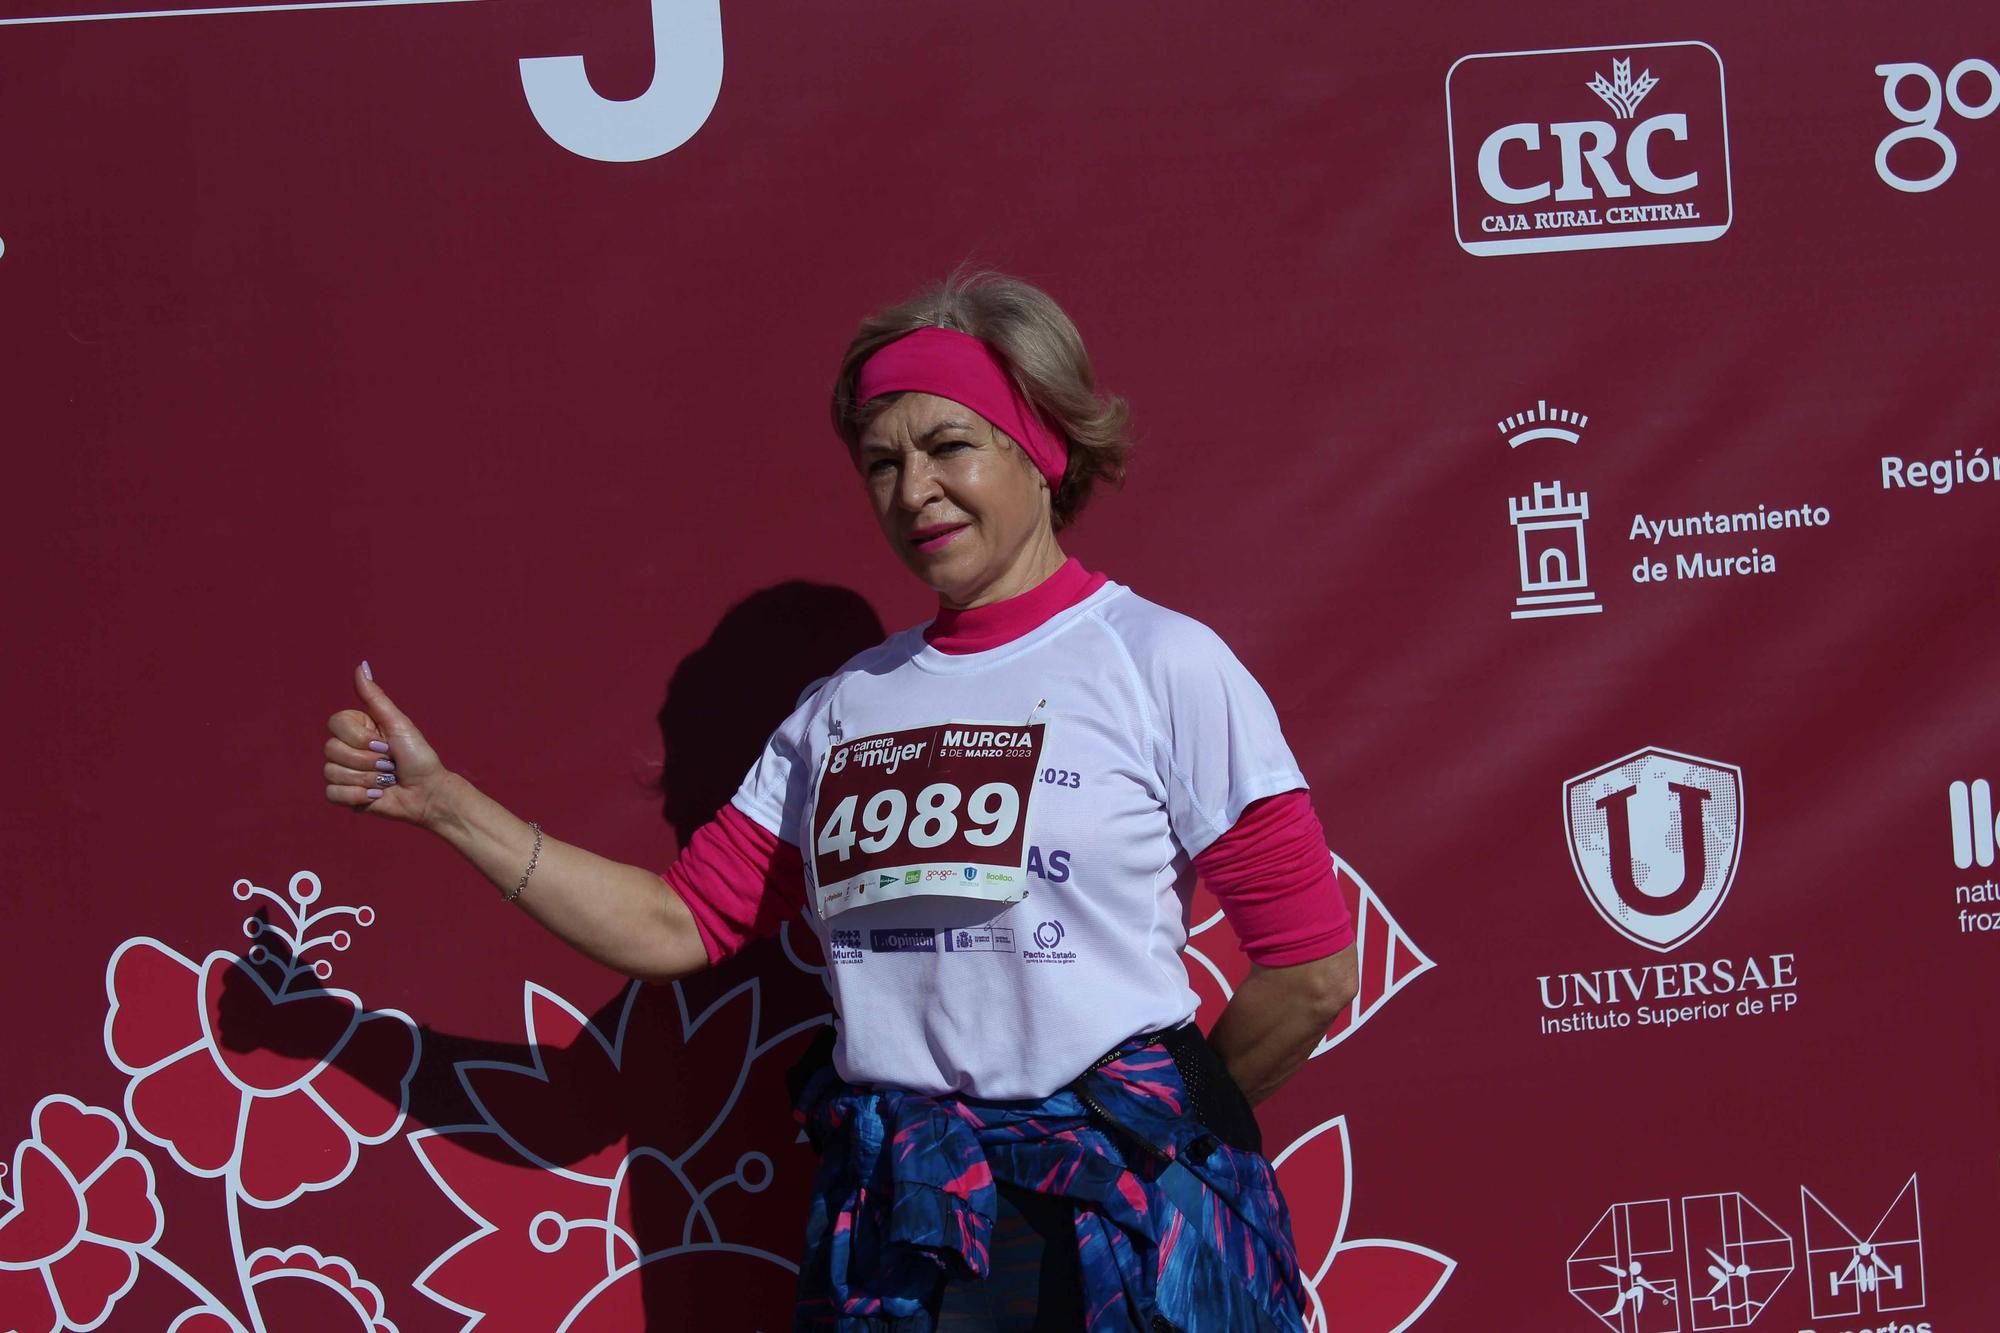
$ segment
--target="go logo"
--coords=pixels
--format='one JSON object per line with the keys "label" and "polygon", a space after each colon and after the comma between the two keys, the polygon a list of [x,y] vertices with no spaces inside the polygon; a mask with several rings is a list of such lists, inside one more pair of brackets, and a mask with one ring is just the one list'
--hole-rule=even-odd
{"label": "go logo", "polygon": [[[1958,161],[1954,142],[1938,128],[1946,105],[1967,121],[1984,119],[2000,107],[2000,71],[1986,59],[1968,58],[1957,63],[1942,80],[1931,66],[1909,61],[1877,65],[1874,72],[1884,79],[1883,98],[1889,112],[1905,126],[1886,135],[1879,144],[1873,160],[1879,177],[1898,191],[1918,193],[1936,189],[1953,175]],[[1914,141],[1932,144],[1942,153],[1942,162],[1931,175],[1911,178],[1894,170],[1889,159],[1896,146]],[[1967,76],[1976,76],[1985,83],[1983,97],[1976,103],[1966,99]],[[1921,102],[1914,106],[1904,98],[1904,86],[1913,79],[1925,89]]]}

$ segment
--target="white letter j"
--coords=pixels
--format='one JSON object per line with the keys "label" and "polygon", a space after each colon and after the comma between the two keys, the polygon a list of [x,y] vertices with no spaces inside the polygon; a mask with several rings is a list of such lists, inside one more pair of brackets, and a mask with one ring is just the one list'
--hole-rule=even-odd
{"label": "white letter j", "polygon": [[689,140],[706,121],[720,93],[723,61],[719,0],[650,0],[656,65],[651,85],[635,99],[616,101],[603,98],[591,87],[582,56],[535,57],[520,60],[522,83],[532,114],[551,138],[574,154],[599,161],[634,162],[662,156]]}

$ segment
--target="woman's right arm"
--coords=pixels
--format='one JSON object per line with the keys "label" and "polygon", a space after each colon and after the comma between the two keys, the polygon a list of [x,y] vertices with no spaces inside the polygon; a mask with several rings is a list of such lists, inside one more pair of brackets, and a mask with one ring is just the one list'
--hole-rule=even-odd
{"label": "woman's right arm", "polygon": [[[590,957],[626,975],[653,982],[673,981],[710,965],[691,912],[669,883],[650,869],[614,861],[543,833],[535,870],[514,903],[563,940]],[[429,827],[463,855],[505,894],[515,890],[534,850],[534,829],[459,775],[449,774],[433,808]]]}
{"label": "woman's right arm", "polygon": [[[363,665],[355,670],[354,686],[366,709],[344,709],[330,717],[325,769],[327,800],[356,811],[425,827],[443,837],[504,894],[513,892],[534,853],[535,830],[467,780],[445,768],[430,744],[373,680]],[[627,975],[655,983],[683,977],[710,965],[692,913],[664,877],[646,868],[614,861],[544,834],[532,877],[515,902],[545,927],[588,956]]]}

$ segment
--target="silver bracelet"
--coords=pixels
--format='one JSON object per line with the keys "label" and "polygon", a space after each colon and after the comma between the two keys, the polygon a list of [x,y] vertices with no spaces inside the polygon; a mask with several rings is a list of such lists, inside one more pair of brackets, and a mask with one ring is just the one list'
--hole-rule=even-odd
{"label": "silver bracelet", "polygon": [[535,842],[530,861],[520,881],[511,893],[505,894],[503,900],[512,903],[520,896],[535,868],[542,845],[542,831],[538,823],[531,821],[529,826],[535,831]]}

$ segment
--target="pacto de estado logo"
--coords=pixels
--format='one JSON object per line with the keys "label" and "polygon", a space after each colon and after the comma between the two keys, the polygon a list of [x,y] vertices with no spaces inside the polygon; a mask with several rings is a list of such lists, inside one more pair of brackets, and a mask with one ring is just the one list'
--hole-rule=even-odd
{"label": "pacto de estado logo", "polygon": [[[1959,162],[1955,142],[1939,128],[1946,105],[1966,121],[1985,119],[2000,107],[2000,70],[1985,59],[1969,58],[1959,62],[1941,79],[1931,66],[1914,62],[1895,62],[1875,66],[1875,73],[1884,80],[1882,94],[1888,110],[1904,127],[1888,133],[1878,144],[1873,162],[1879,176],[1888,186],[1907,193],[1921,193],[1936,189],[1952,176]],[[1940,155],[1937,166],[1927,174],[1906,174],[1895,166],[1899,160],[1906,171],[1914,172],[1919,164],[1916,151],[1895,152],[1899,144],[1927,143]],[[1984,94],[1975,102],[1966,97],[1968,75],[1984,82]],[[1905,95],[1905,86],[1912,81],[1923,86],[1922,98],[1914,103]]]}
{"label": "pacto de estado logo", "polygon": [[1460,246],[1476,256],[1696,242],[1716,239],[1728,229],[1732,212],[1722,60],[1712,46],[1691,42],[1477,54],[1461,57],[1446,75],[1446,100],[1456,233]]}

